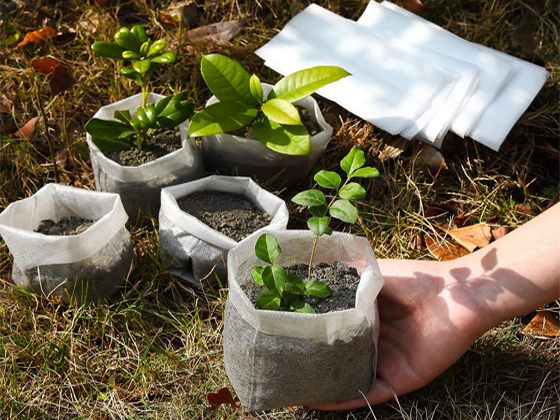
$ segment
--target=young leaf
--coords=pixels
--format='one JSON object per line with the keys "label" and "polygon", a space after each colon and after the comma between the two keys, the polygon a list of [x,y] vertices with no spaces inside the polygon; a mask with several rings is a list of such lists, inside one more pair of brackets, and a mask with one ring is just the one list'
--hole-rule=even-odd
{"label": "young leaf", "polygon": [[131,28],[131,30],[132,34],[136,37],[139,43],[142,44],[147,41],[149,40],[148,36],[145,30],[144,25],[136,25]]}
{"label": "young leaf", "polygon": [[118,110],[114,112],[114,118],[115,118],[124,123],[127,124],[130,122],[131,116],[130,111],[125,109],[126,110]]}
{"label": "young leaf", "polygon": [[355,223],[358,215],[356,207],[348,200],[336,200],[333,204],[329,210],[331,216],[344,222],[349,223]]}
{"label": "young leaf", "polygon": [[315,174],[314,179],[319,185],[325,188],[337,190],[340,186],[341,182],[341,177],[336,172],[321,170]]}
{"label": "young leaf", "polygon": [[368,167],[364,167],[359,169],[352,173],[351,177],[369,178],[373,178],[379,176],[379,171],[375,168]]}
{"label": "young leaf", "polygon": [[193,113],[195,108],[194,104],[188,101],[184,101],[182,102],[169,104],[161,114],[157,118],[157,125],[161,128],[172,128],[177,126],[181,124],[189,118]]}
{"label": "young leaf", "polygon": [[322,217],[326,215],[327,210],[327,206],[325,203],[324,205],[316,206],[309,206],[308,209],[310,213],[314,216],[318,217]]}
{"label": "young leaf", "polygon": [[128,28],[124,27],[119,29],[114,36],[114,38],[117,44],[126,50],[130,50],[140,54],[140,49],[141,43],[131,31]]}
{"label": "young leaf", "polygon": [[323,298],[330,296],[332,292],[328,285],[320,281],[312,280],[304,283],[305,287],[304,292],[305,295],[314,297]]}
{"label": "young leaf", "polygon": [[263,281],[262,274],[265,268],[266,267],[256,266],[255,266],[251,274],[252,279],[258,284],[261,285],[263,285]]}
{"label": "young leaf", "polygon": [[281,125],[265,117],[260,119],[252,125],[252,133],[257,140],[272,150],[281,154],[301,156],[310,154],[310,136],[304,125]]}
{"label": "young leaf", "polygon": [[357,169],[362,167],[365,163],[365,158],[364,154],[362,150],[356,147],[353,147],[346,157],[344,157],[340,164],[342,168],[348,175],[352,175]]}
{"label": "young leaf", "polygon": [[142,79],[140,74],[136,72],[132,66],[126,66],[121,69],[121,74],[128,78],[129,78],[137,82],[137,83],[141,83]]}
{"label": "young leaf", "polygon": [[94,52],[99,55],[102,56],[115,59],[123,59],[123,53],[127,50],[116,43],[104,41],[100,41],[92,44],[91,47]]}
{"label": "young leaf", "polygon": [[86,131],[93,137],[100,139],[114,139],[118,137],[122,133],[126,131],[130,130],[130,126],[117,121],[109,120],[105,120],[97,118],[93,118],[89,120],[85,126]]}
{"label": "young leaf", "polygon": [[132,60],[136,60],[136,59],[140,58],[140,55],[132,51],[128,50],[127,50],[122,53],[122,57],[121,58]]}
{"label": "young leaf", "polygon": [[254,74],[250,77],[250,90],[253,97],[260,105],[263,101],[263,91],[261,83],[258,77]]}
{"label": "young leaf", "polygon": [[285,289],[284,289],[287,294],[295,295],[297,296],[303,294],[305,288],[305,284],[304,283],[299,277],[292,275],[288,275],[286,278],[285,285]]}
{"label": "young leaf", "polygon": [[319,237],[326,233],[326,231],[328,228],[329,221],[329,217],[324,216],[326,217],[312,217],[308,220],[307,224],[309,228],[315,236]]}
{"label": "young leaf", "polygon": [[201,111],[195,114],[189,127],[189,136],[194,137],[207,136],[234,130],[241,128],[247,125],[257,117],[258,110],[250,105],[240,102],[218,102],[207,107]]}
{"label": "young leaf", "polygon": [[255,303],[258,308],[265,310],[277,310],[280,308],[281,300],[281,296],[275,296],[269,293],[263,293],[257,300]]}
{"label": "young leaf", "polygon": [[307,190],[299,193],[291,199],[297,204],[298,204],[310,207],[315,207],[319,206],[326,205],[326,199],[324,195],[321,191],[310,189],[312,190]]}
{"label": "young leaf", "polygon": [[283,125],[302,125],[299,113],[295,106],[288,102],[282,99],[271,99],[264,103],[261,108],[262,112],[271,120]]}
{"label": "young leaf", "polygon": [[133,67],[135,71],[141,74],[145,73],[149,70],[151,63],[152,62],[148,59],[144,59],[146,60],[142,60],[134,62]]}
{"label": "young leaf", "polygon": [[255,106],[259,103],[253,97],[250,90],[250,75],[240,64],[229,58],[219,54],[203,55],[201,63],[201,69],[202,75],[210,91],[222,102],[229,101],[238,101]]}
{"label": "young leaf", "polygon": [[297,300],[290,302],[290,310],[297,313],[316,313],[316,311],[307,303],[303,301]]}
{"label": "young leaf", "polygon": [[270,99],[276,98],[285,100],[292,103],[304,98],[312,94],[318,89],[326,85],[339,80],[351,74],[339,67],[333,66],[318,66],[312,68],[303,70],[290,74],[279,81],[274,87],[268,97]]}
{"label": "young leaf", "polygon": [[284,269],[278,265],[275,265],[267,267],[263,270],[262,276],[263,282],[271,294],[274,295],[282,296],[285,289],[285,287],[287,276]]}
{"label": "young leaf", "polygon": [[118,151],[127,150],[133,147],[133,143],[115,138],[111,139],[103,138],[97,138],[92,136],[92,141],[100,150],[107,151]]}
{"label": "young leaf", "polygon": [[162,54],[155,57],[151,58],[152,63],[165,64],[167,64],[172,63],[176,61],[176,55],[172,52],[166,52]]}
{"label": "young leaf", "polygon": [[349,183],[342,188],[339,193],[340,197],[345,199],[354,200],[360,199],[366,196],[366,192],[364,188],[360,184],[356,183]]}
{"label": "young leaf", "polygon": [[266,233],[260,236],[257,241],[255,247],[255,255],[261,260],[272,265],[281,252],[281,248],[276,238],[271,234]]}
{"label": "young leaf", "polygon": [[167,41],[163,40],[157,40],[150,46],[148,51],[147,56],[152,56],[157,54],[161,51],[166,48],[168,44]]}

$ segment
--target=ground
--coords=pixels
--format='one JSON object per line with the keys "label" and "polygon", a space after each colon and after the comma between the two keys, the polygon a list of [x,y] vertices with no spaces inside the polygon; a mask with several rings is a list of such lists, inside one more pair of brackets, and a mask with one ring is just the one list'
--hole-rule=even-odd
{"label": "ground", "polygon": [[[329,413],[300,407],[249,414],[225,406],[212,413],[206,403],[206,394],[229,384],[223,367],[221,337],[227,285],[203,292],[193,290],[167,272],[158,258],[157,219],[144,228],[130,227],[138,262],[124,294],[90,307],[64,306],[14,287],[10,275],[12,261],[6,245],[0,241],[0,417],[24,419],[117,418],[170,419],[554,419],[560,409],[560,339],[546,340],[520,333],[534,314],[510,320],[484,334],[456,364],[427,387],[371,409]],[[353,145],[362,148],[368,157],[367,165],[378,167],[382,176],[365,184],[369,196],[362,208],[363,225],[378,258],[436,258],[426,246],[426,234],[435,235],[433,203],[442,203],[465,224],[486,223],[512,230],[539,214],[550,204],[559,188],[559,106],[558,15],[556,2],[546,0],[426,1],[425,17],[465,39],[544,65],[552,76],[498,152],[449,134],[441,152],[447,167],[430,171],[419,142],[404,142],[373,127],[326,100],[318,98],[328,120],[335,128],[334,137],[319,163],[331,170]],[[42,185],[53,181],[94,190],[93,175],[84,145],[84,124],[101,106],[138,92],[137,86],[119,77],[119,67],[111,60],[93,56],[90,45],[94,40],[108,40],[119,26],[144,23],[151,33],[168,39],[179,60],[166,71],[156,75],[152,90],[164,94],[190,89],[199,108],[210,97],[198,70],[202,53],[221,52],[239,60],[264,81],[275,82],[279,77],[251,53],[274,35],[307,1],[242,0],[198,1],[198,17],[191,8],[191,26],[246,18],[248,24],[232,41],[223,42],[187,40],[187,28],[167,19],[169,0],[108,0],[91,2],[44,0],[36,2],[13,0],[2,2],[1,39],[49,26],[66,36],[15,48],[16,44],[0,46],[0,116],[6,133],[40,116],[28,140],[5,133],[0,148],[0,209],[37,191]],[[46,77],[30,69],[30,61],[47,56],[59,59],[77,83],[56,97],[51,95]],[[367,0],[323,1],[318,4],[354,20],[365,10]],[[302,227],[306,216],[290,203],[291,228]],[[560,305],[553,301],[547,310],[558,316]],[[363,235],[362,228],[334,227]],[[279,191],[287,201],[298,191]],[[301,188],[312,186],[310,178]]]}

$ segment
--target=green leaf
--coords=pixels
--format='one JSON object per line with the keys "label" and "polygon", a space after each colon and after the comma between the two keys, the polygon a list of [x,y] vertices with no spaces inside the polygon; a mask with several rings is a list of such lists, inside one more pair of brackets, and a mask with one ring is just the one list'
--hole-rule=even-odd
{"label": "green leaf", "polygon": [[189,128],[189,136],[194,137],[207,136],[234,130],[241,128],[247,125],[256,118],[258,111],[256,108],[241,102],[219,102],[205,108],[201,111],[195,114],[191,121]]}
{"label": "green leaf", "polygon": [[193,113],[195,108],[194,104],[188,101],[176,103],[171,102],[157,118],[157,125],[162,128],[172,128],[177,126],[181,124],[189,118]]}
{"label": "green leaf", "polygon": [[144,25],[136,25],[131,28],[131,30],[132,34],[136,37],[139,43],[141,44],[149,40],[148,36],[145,30]]}
{"label": "green leaf", "polygon": [[310,136],[304,125],[281,125],[264,117],[252,124],[252,132],[255,138],[270,149],[281,154],[302,156],[310,154]]}
{"label": "green leaf", "polygon": [[140,52],[143,57],[147,57],[148,55],[148,53],[151,43],[149,40],[141,44],[140,48]]}
{"label": "green leaf", "polygon": [[154,105],[155,111],[158,116],[162,113],[167,106],[172,100],[173,96],[169,96],[159,100],[154,103]]}
{"label": "green leaf", "polygon": [[302,295],[304,291],[305,285],[303,281],[298,277],[293,275],[289,275],[286,277],[285,286],[285,292],[292,295]]}
{"label": "green leaf", "polygon": [[257,241],[255,245],[255,255],[261,260],[272,265],[281,252],[281,248],[276,238],[271,234],[266,233],[260,236]]}
{"label": "green leaf", "polygon": [[102,56],[115,59],[123,59],[123,53],[127,50],[115,43],[106,41],[100,41],[92,44],[91,47],[94,52],[99,55]]}
{"label": "green leaf", "polygon": [[319,206],[326,205],[326,199],[324,195],[321,191],[312,189],[311,190],[307,190],[299,193],[291,199],[297,204],[298,204],[310,207],[315,207]]}
{"label": "green leaf", "polygon": [[292,312],[301,313],[316,313],[316,311],[307,303],[303,301],[297,300],[296,300],[290,303],[290,309]]}
{"label": "green leaf", "polygon": [[0,41],[0,46],[7,46],[13,44],[18,41],[21,37],[21,33],[17,32],[12,35],[1,40]]}
{"label": "green leaf", "polygon": [[167,47],[168,43],[164,40],[159,40],[157,41],[156,41],[149,47],[148,56],[152,56],[157,54]]}
{"label": "green leaf", "polygon": [[119,151],[131,149],[135,145],[128,141],[123,140],[114,138],[113,139],[101,138],[97,138],[92,136],[92,141],[100,150],[105,151]]}
{"label": "green leaf", "polygon": [[140,54],[140,49],[141,43],[137,37],[127,28],[123,27],[123,28],[119,29],[114,36],[114,38],[117,44],[126,50],[130,50],[139,54]]}
{"label": "green leaf", "polygon": [[325,216],[326,217],[312,217],[308,220],[307,224],[309,228],[315,236],[319,237],[323,235],[326,231],[328,228],[329,221],[329,217]]}
{"label": "green leaf", "polygon": [[145,128],[138,117],[137,116],[132,118],[131,117],[130,123],[134,128],[134,129],[138,131],[142,131]]}
{"label": "green leaf", "polygon": [[136,116],[139,120],[142,125],[142,128],[155,128],[157,127],[155,123],[155,118],[152,121],[152,117],[155,117],[155,112],[153,110],[153,105],[149,105],[152,107],[151,111],[148,110],[148,106],[145,108],[140,108],[137,110],[137,114]]}
{"label": "green leaf", "polygon": [[283,125],[300,125],[302,124],[298,110],[289,102],[282,99],[271,99],[264,103],[261,108],[262,112],[271,120]]}
{"label": "green leaf", "polygon": [[277,310],[280,308],[281,300],[280,296],[275,296],[269,293],[263,293],[257,300],[255,303],[258,308],[265,310]]}
{"label": "green leaf", "polygon": [[316,206],[312,206],[308,207],[309,212],[314,216],[318,217],[322,217],[326,215],[327,210],[327,206],[325,203],[324,205]]}
{"label": "green leaf", "polygon": [[122,133],[118,136],[118,139],[124,139],[128,137],[129,136],[137,134],[138,132],[131,127],[131,129]]}
{"label": "green leaf", "polygon": [[144,59],[146,60],[142,60],[134,62],[133,67],[135,71],[141,74],[145,73],[149,70],[151,63],[152,62],[148,59]]}
{"label": "green leaf", "polygon": [[250,90],[253,97],[260,105],[263,101],[263,91],[261,83],[258,77],[254,74],[250,77]]}
{"label": "green leaf", "polygon": [[319,185],[325,188],[333,189],[337,190],[340,186],[341,182],[341,176],[336,173],[331,171],[321,170],[315,174],[314,179]]}
{"label": "green leaf", "polygon": [[150,60],[154,63],[163,64],[167,64],[172,63],[176,61],[176,55],[172,52],[166,52],[153,58]]}
{"label": "green leaf", "polygon": [[250,75],[239,63],[229,58],[219,54],[203,55],[201,63],[201,69],[202,75],[210,91],[222,102],[229,101],[238,101],[257,106],[258,102],[252,96],[250,88]]}
{"label": "green leaf", "polygon": [[258,284],[260,285],[264,285],[263,284],[262,274],[265,268],[266,267],[256,266],[255,266],[251,274],[252,279]]}
{"label": "green leaf", "polygon": [[331,216],[344,222],[349,223],[355,223],[358,215],[356,207],[348,200],[336,200],[330,208],[329,212]]}
{"label": "green leaf", "polygon": [[122,57],[121,58],[133,60],[140,58],[140,55],[132,51],[128,50],[127,50],[122,53]]}
{"label": "green leaf", "polygon": [[312,94],[318,89],[328,84],[332,83],[350,75],[347,71],[339,67],[333,66],[318,66],[311,68],[302,70],[291,74],[285,77],[278,82],[268,96],[269,99],[276,98],[283,99],[292,103],[302,99]]}
{"label": "green leaf", "polygon": [[143,82],[142,81],[141,75],[131,66],[126,66],[128,67],[123,67],[121,70],[121,74],[128,78],[129,78],[139,83]]}
{"label": "green leaf", "polygon": [[280,266],[275,265],[267,267],[263,270],[262,276],[263,282],[272,295],[282,296],[284,291],[287,277],[285,270]]}
{"label": "green leaf", "polygon": [[340,164],[342,168],[348,175],[352,175],[357,169],[362,167],[365,163],[365,158],[364,154],[362,150],[354,146],[348,154],[348,155],[343,158]]}
{"label": "green leaf", "polygon": [[379,171],[375,168],[368,167],[364,167],[359,169],[354,172],[353,171],[352,177],[369,178],[373,178],[379,176]]}
{"label": "green leaf", "polygon": [[124,109],[126,110],[118,110],[114,112],[114,118],[115,118],[122,122],[126,124],[129,124],[130,119],[132,118],[130,112],[131,111]]}
{"label": "green leaf", "polygon": [[305,283],[304,294],[308,296],[321,298],[325,298],[331,295],[332,292],[328,285],[320,281],[316,280],[312,280]]}
{"label": "green leaf", "polygon": [[357,200],[362,198],[366,196],[366,192],[364,188],[360,184],[356,183],[349,183],[340,190],[339,195],[342,198],[352,200]]}
{"label": "green leaf", "polygon": [[115,139],[123,132],[130,130],[130,125],[120,122],[111,120],[107,120],[96,118],[92,118],[85,126],[86,131],[93,137],[100,139]]}

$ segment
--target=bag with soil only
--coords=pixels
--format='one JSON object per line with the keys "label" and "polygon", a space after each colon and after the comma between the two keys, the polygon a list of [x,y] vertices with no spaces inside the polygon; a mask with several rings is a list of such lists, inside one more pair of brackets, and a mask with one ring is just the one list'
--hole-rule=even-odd
{"label": "bag with soil only", "polygon": [[[325,120],[316,101],[311,97],[307,97],[293,104],[305,108],[309,114],[314,116],[322,130],[311,137],[311,154],[307,156],[296,156],[283,154],[273,151],[258,141],[244,138],[225,133],[203,137],[201,144],[204,164],[207,171],[225,175],[249,176],[261,182],[276,187],[291,187],[303,179],[312,169],[330,141],[333,129]],[[264,95],[268,95],[273,85],[262,83]],[[219,101],[214,96],[207,101],[207,106]]]}
{"label": "bag with soil only", "polygon": [[[10,204],[0,216],[0,233],[13,256],[12,276],[15,283],[48,296],[61,298],[67,304],[71,295],[79,302],[85,301],[89,302],[112,295],[125,284],[133,258],[133,250],[130,235],[125,226],[128,217],[117,194],[95,192],[56,184],[47,184],[31,197]],[[35,231],[43,220],[50,219],[54,221],[73,216],[96,221],[88,229],[79,234],[66,236],[52,236],[39,233]]]}
{"label": "bag with soil only", "polygon": [[[90,151],[90,156],[96,182],[96,190],[101,191],[119,193],[125,209],[134,222],[140,210],[144,214],[155,216],[159,213],[161,188],[167,186],[182,183],[203,177],[205,173],[199,149],[193,140],[188,140],[188,122],[185,122],[177,127],[181,136],[182,148],[150,162],[137,166],[123,166],[105,156],[92,141],[89,133],[86,137]],[[128,110],[134,115],[137,109],[142,103],[142,94],[138,94],[101,108],[93,117],[115,121],[113,115],[116,110]],[[148,97],[148,103],[164,98],[164,96],[150,93]]]}
{"label": "bag with soil only", "polygon": [[379,324],[376,296],[384,283],[368,239],[336,232],[319,240],[314,261],[327,263],[342,262],[356,268],[360,276],[354,308],[321,314],[297,313],[256,309],[240,287],[246,282],[252,282],[251,273],[254,266],[263,264],[255,255],[254,245],[261,233],[273,233],[283,250],[275,263],[285,267],[309,262],[313,239],[311,232],[298,230],[272,231],[266,229],[247,238],[228,254],[228,275],[230,288],[225,310],[224,357],[227,375],[243,405],[248,411],[253,411],[362,397],[360,392],[365,394],[375,378]]}
{"label": "bag with soil only", "polygon": [[161,208],[159,218],[160,255],[165,264],[169,267],[171,273],[199,287],[216,282],[216,277],[223,281],[226,277],[226,259],[228,251],[239,243],[235,240],[213,229],[195,217],[182,211],[177,204],[177,199],[196,192],[216,191],[242,195],[257,208],[266,213],[273,218],[267,228],[278,230],[286,228],[288,220],[288,211],[284,201],[260,187],[248,177],[242,177],[211,176],[199,180],[163,189],[161,195]]}

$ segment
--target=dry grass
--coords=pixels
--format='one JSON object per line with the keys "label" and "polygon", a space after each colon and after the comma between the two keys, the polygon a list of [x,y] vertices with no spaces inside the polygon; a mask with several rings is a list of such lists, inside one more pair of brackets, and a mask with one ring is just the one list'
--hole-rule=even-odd
{"label": "dry grass", "polygon": [[[212,414],[205,402],[206,393],[229,385],[223,366],[221,340],[226,288],[196,293],[166,271],[158,259],[157,230],[152,226],[131,229],[139,263],[124,294],[90,307],[76,305],[65,307],[12,286],[10,275],[11,258],[4,242],[0,242],[0,414],[1,419],[130,419],[530,419],[554,419],[560,410],[560,342],[521,336],[520,331],[528,319],[514,319],[488,332],[449,370],[425,388],[386,404],[352,412],[325,413],[302,408],[250,414],[223,407]],[[417,143],[411,143],[398,157],[380,159],[397,140],[324,100],[319,100],[336,131],[321,164],[331,169],[354,144],[368,152],[368,163],[379,168],[383,175],[369,184],[370,199],[363,208],[364,225],[379,258],[432,258],[426,248],[414,246],[418,234],[431,229],[424,212],[429,201],[463,205],[472,222],[489,220],[513,230],[541,212],[559,188],[559,104],[558,17],[556,3],[548,0],[426,1],[434,7],[426,16],[462,37],[519,56],[510,39],[511,33],[523,23],[532,28],[538,44],[536,54],[553,76],[514,129],[499,153],[450,135],[442,151],[450,170],[433,176],[416,156]],[[279,78],[250,53],[273,36],[290,18],[290,3],[273,1],[201,0],[201,24],[240,18],[248,19],[250,25],[233,42],[221,45],[190,45],[185,36],[185,28],[169,28],[159,21],[158,11],[166,8],[168,1],[141,0],[111,1],[101,8],[76,1],[25,2],[2,22],[2,39],[12,33],[11,26],[24,33],[47,24],[64,32],[77,30],[76,40],[62,46],[51,41],[20,48],[0,47],[0,116],[4,122],[14,121],[19,127],[39,114],[38,87],[47,121],[41,121],[29,142],[5,135],[0,146],[0,208],[36,192],[42,185],[55,179],[46,135],[54,139],[55,152],[70,147],[69,163],[61,173],[61,183],[94,190],[93,176],[88,162],[74,145],[84,141],[84,124],[100,106],[138,92],[135,85],[118,78],[118,68],[108,60],[92,57],[89,46],[93,40],[108,39],[116,27],[143,22],[158,36],[166,35],[178,53],[179,62],[156,79],[154,90],[163,94],[190,88],[199,106],[210,96],[197,69],[201,53],[222,52],[240,60],[265,81]],[[50,97],[45,79],[28,68],[30,59],[49,55],[66,63],[78,84],[58,98]],[[319,4],[355,20],[365,8],[366,1],[325,1]],[[292,207],[290,227],[301,227],[304,219]],[[516,204],[529,204],[531,215],[520,211]],[[289,200],[294,191],[283,191],[282,196]]]}

